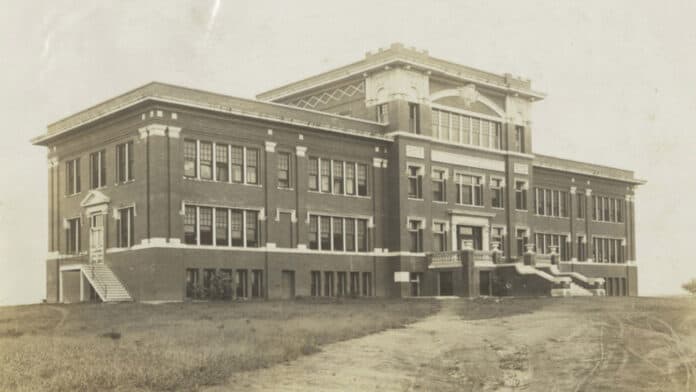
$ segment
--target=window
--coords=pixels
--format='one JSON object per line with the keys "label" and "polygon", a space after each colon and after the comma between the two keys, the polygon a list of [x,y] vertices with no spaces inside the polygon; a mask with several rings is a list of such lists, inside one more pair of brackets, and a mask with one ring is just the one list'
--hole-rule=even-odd
{"label": "window", "polygon": [[414,103],[409,103],[409,133],[420,134],[419,113],[419,105]]}
{"label": "window", "polygon": [[199,269],[186,269],[186,298],[191,299],[195,298],[195,294],[196,288],[199,284]]}
{"label": "window", "polygon": [[523,126],[516,126],[515,129],[515,146],[514,151],[522,153],[526,152],[525,151],[525,146],[524,148],[525,140],[525,130]]}
{"label": "window", "polygon": [[515,183],[515,208],[518,210],[527,210],[527,184],[525,181],[521,181],[517,180]]}
{"label": "window", "polygon": [[357,240],[358,244],[357,246],[358,252],[366,252],[368,249],[367,225],[367,220],[363,219],[357,219]]}
{"label": "window", "polygon": [[329,296],[333,296],[334,294],[334,275],[332,271],[326,271],[324,274],[324,295],[328,297]]}
{"label": "window", "polygon": [[319,189],[318,180],[319,166],[319,162],[318,158],[312,157],[309,158],[308,173],[308,186],[309,190],[318,191]]}
{"label": "window", "polygon": [[422,244],[422,238],[423,222],[420,220],[408,220],[408,229],[410,241],[409,247],[409,251],[413,253],[419,253],[423,251]]}
{"label": "window", "polygon": [[388,123],[389,119],[389,114],[388,105],[389,104],[385,103],[383,104],[377,105],[377,122],[382,123]]}
{"label": "window", "polygon": [[249,211],[245,211],[246,215],[246,247],[258,247],[258,212],[254,211]]}
{"label": "window", "polygon": [[579,219],[583,219],[585,218],[586,210],[586,199],[585,195],[579,192],[577,192],[577,218]]}
{"label": "window", "polygon": [[320,160],[321,184],[321,192],[330,193],[331,191],[331,172],[330,161],[326,160]]}
{"label": "window", "polygon": [[568,236],[560,234],[536,233],[536,248],[538,253],[543,254],[551,254],[551,246],[555,246],[559,255],[561,260],[565,261],[569,259]]}
{"label": "window", "polygon": [[248,298],[248,271],[239,269],[236,272],[236,298]]}
{"label": "window", "polygon": [[199,236],[201,245],[213,245],[212,230],[212,208],[208,207],[199,207]]}
{"label": "window", "polygon": [[204,272],[203,279],[203,286],[205,290],[204,294],[206,298],[210,298],[210,294],[214,277],[215,277],[216,271],[215,269],[204,269],[203,272]]}
{"label": "window", "polygon": [[365,296],[372,296],[372,276],[371,272],[363,272],[362,275],[362,295]]}
{"label": "window", "polygon": [[350,294],[351,296],[355,296],[359,295],[360,278],[359,273],[360,272],[350,272]]}
{"label": "window", "polygon": [[368,174],[367,165],[363,164],[357,164],[358,174],[358,196],[367,196],[368,194],[367,178]]}
{"label": "window", "polygon": [[321,296],[321,275],[320,271],[311,271],[311,296],[315,296],[316,297]]}
{"label": "window", "polygon": [[258,170],[258,150],[251,148],[246,148],[246,184],[258,184],[258,176],[257,178]]}
{"label": "window", "polygon": [[622,239],[599,237],[593,236],[593,254],[595,262],[602,263],[625,263],[624,247]]}
{"label": "window", "polygon": [[347,276],[346,272],[337,272],[337,284],[336,289],[337,287],[336,295],[342,297],[342,296],[346,296],[348,294],[347,285]]}
{"label": "window", "polygon": [[503,178],[498,178],[492,177],[490,185],[491,189],[492,197],[492,207],[499,208],[504,208],[504,186],[505,186]]}
{"label": "window", "polygon": [[230,221],[231,243],[232,246],[243,246],[244,242],[243,219],[243,210],[231,210],[230,217],[231,217]]}
{"label": "window", "polygon": [[80,218],[67,219],[66,240],[66,254],[79,254],[81,246],[80,231]]}
{"label": "window", "polygon": [[208,142],[200,142],[199,147],[200,157],[199,155],[200,175],[201,179],[209,180],[213,180],[212,165],[212,143]]}
{"label": "window", "polygon": [[197,244],[197,230],[196,219],[197,221],[196,212],[196,206],[185,206],[184,227],[184,244]]}
{"label": "window", "polygon": [[517,228],[516,231],[517,253],[518,257],[524,255],[525,251],[525,246],[528,242],[527,231],[527,229],[521,229]]}
{"label": "window", "polygon": [[261,270],[252,270],[251,289],[251,298],[260,298],[264,297],[264,292],[263,271]]}
{"label": "window", "polygon": [[442,202],[446,201],[446,192],[445,183],[446,171],[442,169],[433,169],[431,177],[432,177],[433,195],[433,201],[437,201]]}
{"label": "window", "polygon": [[184,140],[184,176],[186,177],[193,178],[197,177],[197,142],[194,140]]}
{"label": "window", "polygon": [[228,300],[232,299],[232,269],[219,269],[219,275],[222,285],[223,291],[222,295],[222,299]]}
{"label": "window", "polygon": [[355,243],[356,239],[355,234],[355,219],[351,218],[345,218],[345,250],[351,252],[355,251]]}
{"label": "window", "polygon": [[310,216],[308,233],[309,237],[308,245],[310,250],[311,249],[315,250],[319,249],[318,244],[319,244],[318,239],[318,217],[314,215]]}
{"label": "window", "polygon": [[216,231],[215,240],[215,245],[220,246],[229,246],[228,237],[228,232],[229,228],[228,223],[228,209],[220,208],[215,209],[215,233]]}
{"label": "window", "polygon": [[411,284],[410,287],[410,295],[414,297],[421,296],[421,283],[423,280],[423,273],[417,273],[411,272],[410,275],[409,279]]}
{"label": "window", "polygon": [[617,222],[622,223],[624,222],[623,217],[623,207],[624,205],[623,200],[619,199],[616,200],[617,204],[617,207],[616,212]]}
{"label": "window", "polygon": [[134,208],[132,207],[120,209],[118,211],[119,220],[117,222],[117,247],[125,248],[133,246],[134,242]]}
{"label": "window", "polygon": [[568,192],[548,189],[540,188],[535,188],[535,193],[536,197],[535,202],[535,210],[538,215],[556,217],[568,217],[569,213],[567,205]]}
{"label": "window", "polygon": [[89,154],[89,185],[90,189],[94,189],[99,188],[106,186],[106,164],[104,160],[105,151],[102,150]]}
{"label": "window", "polygon": [[218,181],[225,182],[229,181],[229,176],[228,145],[224,144],[216,144],[215,149],[216,180]]}
{"label": "window", "polygon": [[277,156],[278,171],[277,176],[278,182],[277,186],[280,188],[290,188],[290,153],[278,153]]}
{"label": "window", "polygon": [[332,218],[333,224],[333,250],[338,251],[344,251],[343,236],[343,218]]}
{"label": "window", "polygon": [[320,242],[321,250],[331,250],[331,239],[330,237],[331,223],[330,217],[322,216],[320,219]]}
{"label": "window", "polygon": [[481,177],[457,173],[456,176],[457,197],[456,204],[483,206],[483,182]]}
{"label": "window", "polygon": [[345,176],[346,174],[345,186],[347,195],[356,195],[356,182],[355,184],[356,177],[355,168],[355,164],[351,162],[346,162],[346,171]]}
{"label": "window", "polygon": [[134,177],[133,167],[134,163],[133,148],[133,141],[121,144],[116,146],[117,176],[118,183],[124,183],[128,181],[132,181]]}
{"label": "window", "polygon": [[505,251],[505,227],[496,226],[491,228],[491,241],[494,242],[498,242],[499,244],[499,250],[504,253]]}
{"label": "window", "polygon": [[464,144],[496,149],[502,149],[502,128],[500,123],[451,112],[445,111],[438,109],[432,109],[432,134],[434,138],[455,143]]}
{"label": "window", "polygon": [[422,199],[422,168],[418,166],[408,166],[408,197],[415,199]]}
{"label": "window", "polygon": [[442,252],[447,250],[446,241],[446,223],[440,222],[433,222],[433,252]]}
{"label": "window", "polygon": [[618,199],[599,196],[592,196],[593,204],[593,220],[602,222],[623,223],[624,218],[623,207],[624,204],[622,199]]}
{"label": "window", "polygon": [[80,183],[80,160],[81,159],[77,158],[66,162],[66,195],[70,195],[80,193],[81,184]]}
{"label": "window", "polygon": [[343,161],[337,161],[332,161],[333,173],[333,194],[343,194]]}
{"label": "window", "polygon": [[243,166],[243,147],[231,146],[231,179],[233,183],[244,183]]}
{"label": "window", "polygon": [[580,234],[577,238],[577,259],[581,261],[587,260],[586,259],[586,241],[585,236],[581,235]]}

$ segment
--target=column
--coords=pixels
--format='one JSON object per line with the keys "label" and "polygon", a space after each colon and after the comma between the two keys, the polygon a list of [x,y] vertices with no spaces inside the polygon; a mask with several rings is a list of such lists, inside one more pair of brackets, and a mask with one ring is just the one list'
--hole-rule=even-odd
{"label": "column", "polygon": [[306,201],[305,195],[307,194],[308,183],[307,179],[308,173],[307,147],[303,146],[296,146],[296,166],[295,170],[296,180],[296,203],[297,224],[296,228],[297,236],[297,248],[307,248],[307,233],[308,229]]}
{"label": "column", "polygon": [[570,186],[570,198],[568,206],[569,210],[570,228],[570,256],[572,261],[576,261],[578,256],[577,253],[577,239],[575,223],[576,216],[575,212],[577,208],[577,204],[579,200],[576,202],[577,186]]}
{"label": "column", "polygon": [[593,208],[591,201],[592,190],[588,188],[585,191],[585,222],[586,226],[585,235],[586,243],[585,247],[586,255],[586,259],[592,259],[594,260],[594,256],[591,249],[592,245],[591,229],[592,213],[591,209]]}
{"label": "column", "polygon": [[[270,141],[265,141],[265,148],[264,181],[264,199],[266,216],[267,215],[273,216],[274,210],[278,203],[276,199],[277,195],[277,171],[275,170],[277,167],[277,155],[275,149],[277,143]],[[273,219],[267,219],[265,222],[265,241],[266,246],[273,247],[277,244],[277,234],[274,229],[278,229],[276,224],[271,227]]]}

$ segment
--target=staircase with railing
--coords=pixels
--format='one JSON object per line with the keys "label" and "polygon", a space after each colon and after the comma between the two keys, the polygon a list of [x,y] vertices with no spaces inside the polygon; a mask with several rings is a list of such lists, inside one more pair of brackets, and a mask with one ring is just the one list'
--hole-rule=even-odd
{"label": "staircase with railing", "polygon": [[88,281],[103,302],[119,302],[132,301],[133,299],[123,285],[107,265],[100,263],[93,263],[91,264],[86,264],[81,267],[81,271],[83,275]]}

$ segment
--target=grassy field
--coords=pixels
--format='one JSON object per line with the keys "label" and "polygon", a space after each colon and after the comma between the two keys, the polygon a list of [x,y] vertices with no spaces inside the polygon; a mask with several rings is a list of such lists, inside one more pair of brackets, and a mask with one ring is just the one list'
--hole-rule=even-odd
{"label": "grassy field", "polygon": [[437,311],[438,304],[431,301],[406,301],[346,299],[342,300],[301,300],[289,302],[186,303],[157,305],[135,304],[101,305],[90,304],[72,305],[37,305],[0,308],[0,390],[96,391],[111,390],[194,390],[202,386],[220,384],[237,372],[265,367],[319,351],[324,344],[352,338],[390,328],[397,328]]}

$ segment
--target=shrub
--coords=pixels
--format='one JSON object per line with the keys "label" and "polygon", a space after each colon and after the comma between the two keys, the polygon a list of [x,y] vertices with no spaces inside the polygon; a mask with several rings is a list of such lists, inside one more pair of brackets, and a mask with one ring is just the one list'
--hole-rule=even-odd
{"label": "shrub", "polygon": [[682,288],[688,292],[693,295],[696,295],[696,278],[694,278],[687,282],[682,285]]}

